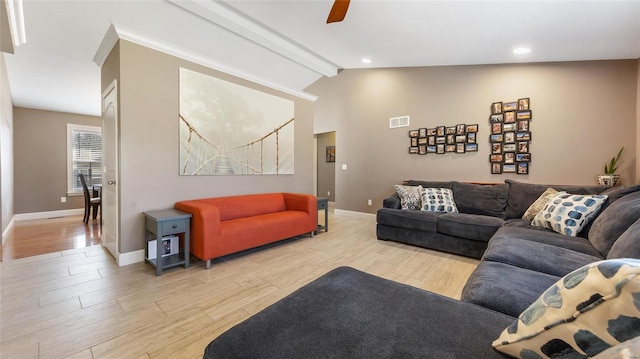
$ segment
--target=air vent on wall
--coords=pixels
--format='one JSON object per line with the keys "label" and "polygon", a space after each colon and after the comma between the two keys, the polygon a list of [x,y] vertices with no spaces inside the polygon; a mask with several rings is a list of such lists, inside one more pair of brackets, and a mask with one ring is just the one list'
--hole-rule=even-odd
{"label": "air vent on wall", "polygon": [[402,116],[400,117],[394,117],[389,119],[389,128],[408,127],[410,124],[410,117],[408,116]]}

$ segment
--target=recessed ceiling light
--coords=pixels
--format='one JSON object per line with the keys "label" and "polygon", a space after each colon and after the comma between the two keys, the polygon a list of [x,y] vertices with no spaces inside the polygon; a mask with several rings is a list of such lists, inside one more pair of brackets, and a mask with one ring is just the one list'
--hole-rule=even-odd
{"label": "recessed ceiling light", "polygon": [[372,62],[373,61],[369,58],[365,57],[366,58],[362,58],[361,61],[362,63],[367,64],[371,64]]}
{"label": "recessed ceiling light", "polygon": [[531,50],[530,48],[521,47],[513,49],[513,53],[516,54],[525,54],[530,52]]}

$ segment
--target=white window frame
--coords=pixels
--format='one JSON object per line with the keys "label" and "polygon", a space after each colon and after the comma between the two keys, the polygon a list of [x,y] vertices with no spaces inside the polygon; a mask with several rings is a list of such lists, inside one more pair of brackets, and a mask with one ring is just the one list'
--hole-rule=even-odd
{"label": "white window frame", "polygon": [[[102,128],[99,126],[92,126],[73,124],[67,124],[67,195],[83,195],[82,188],[79,191],[73,188],[73,181],[74,177],[73,170],[74,166],[73,155],[73,132],[89,132],[98,134],[102,135]],[[102,168],[97,169],[102,172]]]}

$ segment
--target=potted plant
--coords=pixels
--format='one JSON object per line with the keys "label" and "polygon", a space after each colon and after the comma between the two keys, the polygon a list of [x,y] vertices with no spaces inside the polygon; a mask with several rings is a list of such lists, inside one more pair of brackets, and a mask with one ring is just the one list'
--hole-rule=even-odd
{"label": "potted plant", "polygon": [[620,160],[624,147],[622,147],[619,151],[616,156],[613,157],[609,162],[605,162],[604,170],[604,174],[598,176],[598,181],[600,185],[613,186],[617,186],[620,182],[620,176],[615,173],[619,166],[622,162]]}

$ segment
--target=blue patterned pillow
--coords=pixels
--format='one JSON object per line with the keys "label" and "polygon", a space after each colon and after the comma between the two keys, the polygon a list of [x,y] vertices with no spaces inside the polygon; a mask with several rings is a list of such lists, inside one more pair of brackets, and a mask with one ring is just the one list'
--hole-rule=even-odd
{"label": "blue patterned pillow", "polygon": [[499,351],[520,358],[584,358],[593,356],[607,349],[640,335],[640,259],[615,259],[592,263],[570,273],[546,290],[531,306],[521,313],[516,321],[502,332],[501,336],[491,344]]}
{"label": "blue patterned pillow", "polygon": [[607,199],[607,195],[581,195],[562,193],[558,193],[548,201],[544,207],[534,218],[531,224],[535,226],[543,227],[568,236],[576,236],[584,228],[600,209]]}
{"label": "blue patterned pillow", "polygon": [[422,205],[421,210],[442,213],[457,213],[459,212],[454,201],[452,190],[444,188],[422,188],[421,195]]}
{"label": "blue patterned pillow", "polygon": [[422,188],[421,186],[415,186],[395,185],[396,192],[400,198],[401,202],[401,209],[406,210],[410,209],[413,210],[420,210],[421,206],[421,195],[420,195]]}

